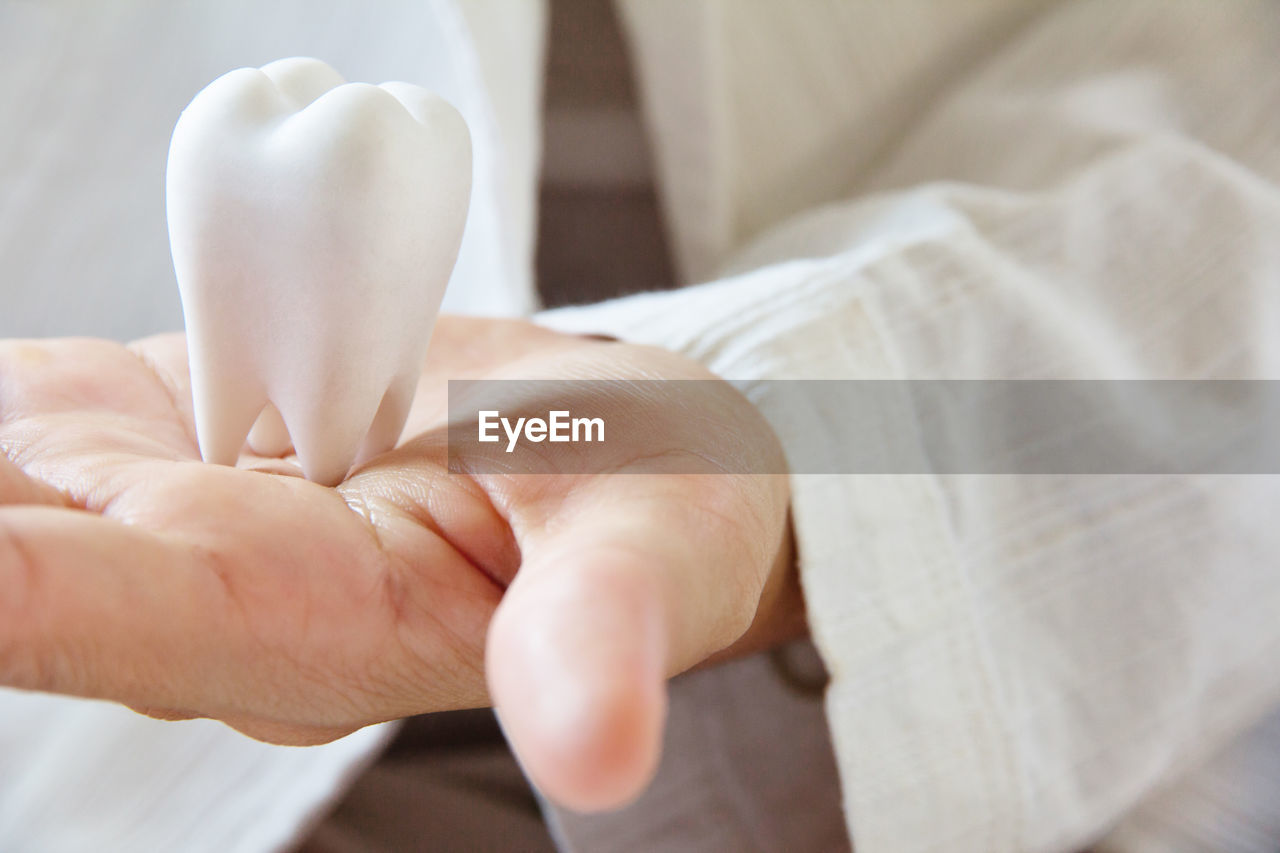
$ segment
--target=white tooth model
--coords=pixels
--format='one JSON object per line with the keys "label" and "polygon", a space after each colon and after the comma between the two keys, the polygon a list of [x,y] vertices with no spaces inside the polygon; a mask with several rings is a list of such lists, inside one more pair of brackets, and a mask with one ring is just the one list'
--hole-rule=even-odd
{"label": "white tooth model", "polygon": [[252,426],[251,446],[260,453],[283,453],[292,443],[306,478],[329,486],[342,481],[352,464],[392,448],[404,426],[436,316],[459,249],[472,184],[470,137],[460,113],[436,95],[408,83],[348,84],[323,61],[298,58],[229,72],[200,92],[179,118],[171,143],[167,172],[167,208],[171,247],[186,320],[195,421],[201,454],[206,462],[234,465]]}

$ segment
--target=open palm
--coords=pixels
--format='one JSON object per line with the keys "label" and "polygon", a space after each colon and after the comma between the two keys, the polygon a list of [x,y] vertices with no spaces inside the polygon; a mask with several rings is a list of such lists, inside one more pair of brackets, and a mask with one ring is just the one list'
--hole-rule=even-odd
{"label": "open palm", "polygon": [[699,367],[667,352],[558,335],[523,322],[441,318],[404,437],[396,449],[365,464],[335,490],[306,482],[292,458],[243,454],[236,468],[202,464],[193,433],[184,339],[170,335],[124,346],[102,341],[6,342],[0,351],[0,684],[112,699],[161,717],[213,716],[257,738],[286,743],[323,742],[373,722],[424,712],[495,703],[525,767],[552,797],[584,809],[614,805],[637,793],[656,761],[664,705],[663,680],[750,634],[792,630],[771,615],[787,597],[786,483],[782,477],[715,474],[716,459],[779,453],[771,432],[745,400],[726,394],[717,415],[741,424],[736,446],[677,447],[659,430],[633,452],[637,466],[656,454],[690,451],[708,460],[707,475],[514,476],[449,473],[445,430],[447,378],[541,376],[709,378]]}

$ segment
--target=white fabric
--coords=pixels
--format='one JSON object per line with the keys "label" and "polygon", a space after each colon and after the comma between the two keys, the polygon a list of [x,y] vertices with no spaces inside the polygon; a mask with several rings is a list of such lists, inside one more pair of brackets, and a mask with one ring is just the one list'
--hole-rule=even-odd
{"label": "white fabric", "polygon": [[615,0],[636,58],[636,75],[646,113],[677,261],[686,282],[711,278],[729,252],[768,226],[816,205],[847,198],[954,76],[988,58],[992,46],[1041,4],[1024,0],[894,0],[890,2],[822,2],[782,3],[760,0]]}
{"label": "white fabric", "polygon": [[1280,844],[1280,805],[1276,802],[1280,785],[1280,713],[1275,713],[1201,768],[1166,785],[1125,816],[1119,827],[1093,848],[1093,853],[1203,853],[1207,851],[1247,851],[1251,853],[1273,853]]}
{"label": "white fabric", "polygon": [[0,850],[35,853],[81,853],[86,850],[127,852],[168,850],[198,853],[248,853],[285,848],[295,839],[300,827],[315,819],[393,734],[395,726],[371,726],[332,744],[312,749],[273,747],[248,739],[211,720],[163,723],[110,704],[4,691],[0,697]]}
{"label": "white fabric", "polygon": [[[677,122],[657,120],[658,150],[696,163],[665,163],[673,210],[710,196],[721,207],[699,208],[732,225],[699,258],[751,271],[721,282],[548,316],[558,328],[606,332],[684,351],[731,378],[1280,378],[1280,53],[1280,6],[1262,2],[1087,0],[1021,7],[962,63],[921,94],[888,86],[883,98],[913,111],[890,122],[902,132],[869,164],[808,158],[793,145],[750,137],[722,111],[712,137],[681,137]],[[907,477],[795,476],[793,510],[811,627],[834,678],[827,701],[850,829],[858,851],[1067,851],[1081,849],[1121,822],[1107,849],[1196,849],[1196,839],[1214,838],[1227,850],[1260,850],[1278,802],[1275,738],[1252,733],[1255,766],[1230,761],[1232,746],[1280,703],[1280,533],[1274,523],[1280,483],[1276,477]],[[774,4],[704,1],[683,11],[709,28],[700,56],[714,105],[750,102],[756,115],[786,115],[810,64],[833,62],[856,89],[857,56],[882,52],[883,27],[858,28],[859,12],[884,23],[892,3],[843,7],[848,23],[837,40],[788,3],[791,63],[743,60],[747,36],[780,25]],[[857,199],[794,218],[732,257],[764,213],[752,177],[694,166],[742,156],[754,145],[753,161],[827,192],[820,177],[856,175]],[[780,409],[762,391],[756,399],[787,445],[824,441],[838,458],[840,411]],[[641,1],[625,4],[640,60],[660,56],[665,23]],[[659,116],[690,96],[652,67],[642,69],[649,112]],[[829,129],[825,151],[857,158],[865,129],[856,122]],[[1223,804],[1195,794],[1212,773],[1250,794]]]}

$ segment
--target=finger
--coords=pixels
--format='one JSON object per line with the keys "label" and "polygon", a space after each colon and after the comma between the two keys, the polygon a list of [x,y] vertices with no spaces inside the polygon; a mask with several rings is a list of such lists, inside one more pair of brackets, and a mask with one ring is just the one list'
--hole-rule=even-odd
{"label": "finger", "polygon": [[314,746],[326,744],[347,736],[358,730],[361,726],[330,727],[292,724],[254,717],[233,717],[221,718],[223,723],[252,739],[266,743],[291,746]]}
{"label": "finger", "polygon": [[[208,527],[174,531],[211,507],[236,507],[244,472],[191,466],[200,477],[176,482],[132,507],[164,532],[158,534],[79,510],[21,506],[0,507],[0,685],[113,700],[138,708],[189,712],[225,720],[257,737],[293,743],[336,737],[336,731],[387,719],[484,700],[478,681],[478,643],[456,643],[455,636],[479,635],[499,594],[495,585],[415,520],[386,521],[378,540],[336,494],[291,479],[262,479],[281,499],[252,501],[254,524],[238,524],[233,514],[210,518]],[[388,550],[413,555],[414,571],[406,576],[374,541],[386,541]],[[288,496],[308,489],[325,496],[317,508]]]}
{"label": "finger", "polygon": [[187,419],[191,420],[191,399],[190,376],[185,334],[180,333],[165,333],[137,340],[128,344],[128,349],[145,362],[172,394],[175,403]]}
{"label": "finger", "polygon": [[62,494],[52,487],[28,477],[21,469],[10,460],[0,446],[0,505],[11,504],[36,504],[61,505],[65,504]]}
{"label": "finger", "polygon": [[0,508],[0,683],[19,688],[114,699],[142,707],[185,707],[190,697],[180,662],[199,659],[192,638],[209,635],[214,629],[212,614],[218,612],[217,591],[202,583],[207,574],[195,571],[187,554],[180,548],[128,526],[76,510],[21,506]]}
{"label": "finger", "polygon": [[[287,695],[286,675],[298,661],[273,657],[261,627],[255,625],[248,610],[250,593],[236,584],[230,556],[222,555],[223,571],[212,570],[198,551],[173,538],[157,535],[84,511],[42,507],[15,506],[0,508],[0,684],[23,689],[113,700],[150,713],[198,714],[222,719],[245,718]],[[275,623],[289,622],[289,613],[279,614]],[[288,717],[292,709],[280,708],[281,716]]]}
{"label": "finger", "polygon": [[187,721],[198,719],[199,715],[188,712],[169,709],[157,708],[151,708],[136,706],[130,706],[130,709],[139,714],[161,721],[169,722],[182,721]]}
{"label": "finger", "polygon": [[[325,744],[349,735],[355,731],[356,727],[323,727],[292,725],[250,716],[228,716],[221,718],[221,722],[249,737],[266,743],[295,746],[311,746]],[[187,711],[162,708],[130,706],[136,713],[164,722],[173,722],[203,719],[202,715]]]}
{"label": "finger", "polygon": [[[99,448],[108,440],[113,448],[150,455],[159,454],[189,458],[194,455],[194,440],[179,395],[145,352],[130,350],[114,342],[88,339],[69,339],[42,341],[0,341],[0,427],[4,428],[0,441],[22,447],[25,440],[39,444],[38,437],[52,431],[97,434]],[[61,441],[40,452],[60,456]]]}
{"label": "finger", "polygon": [[6,422],[31,416],[75,412],[110,412],[149,419],[172,416],[172,402],[152,371],[135,353],[117,343],[93,339],[0,341],[0,413]]}
{"label": "finger", "polygon": [[138,340],[128,344],[127,348],[134,356],[153,376],[164,393],[177,423],[181,425],[186,440],[184,448],[193,458],[199,455],[195,433],[191,383],[185,335],[181,333],[166,333]]}
{"label": "finger", "polygon": [[547,797],[582,812],[616,808],[636,797],[648,783],[658,764],[666,705],[665,679],[735,641],[751,625],[782,535],[786,501],[785,485],[776,478],[720,476],[650,477],[640,475],[611,478],[608,492],[587,492],[524,541],[524,562],[493,619],[487,643],[487,674],[496,709],[526,771]]}

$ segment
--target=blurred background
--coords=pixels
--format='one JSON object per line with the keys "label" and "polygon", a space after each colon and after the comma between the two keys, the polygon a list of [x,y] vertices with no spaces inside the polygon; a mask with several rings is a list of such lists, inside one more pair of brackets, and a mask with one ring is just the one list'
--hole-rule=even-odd
{"label": "blurred background", "polygon": [[[326,2],[322,16],[302,0],[205,2],[4,0],[0,8],[0,202],[0,337],[88,335],[127,339],[182,327],[181,309],[171,267],[164,215],[164,171],[169,137],[181,109],[208,82],[230,69],[292,55],[319,55],[351,80],[404,79],[434,88],[459,107],[472,127],[476,164],[472,211],[445,310],[502,315],[531,311],[529,276],[536,256],[536,280],[546,305],[597,298],[671,284],[672,277],[627,55],[611,0],[556,0],[552,3],[470,0],[463,4],[399,2],[380,3],[377,16],[356,0]],[[545,123],[522,106],[528,92],[545,86]],[[546,56],[518,34],[530,25],[547,28]],[[539,182],[537,160],[546,152]],[[478,56],[461,49],[475,43]]]}
{"label": "blurred background", "polygon": [[600,298],[673,285],[675,278],[660,216],[650,157],[626,48],[612,0],[553,0],[549,5],[549,27],[537,257],[537,283],[547,307],[581,301],[585,295]]}

